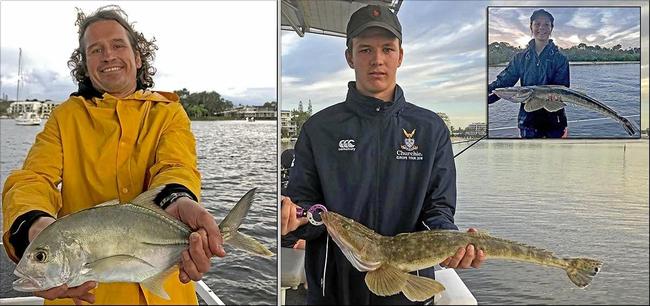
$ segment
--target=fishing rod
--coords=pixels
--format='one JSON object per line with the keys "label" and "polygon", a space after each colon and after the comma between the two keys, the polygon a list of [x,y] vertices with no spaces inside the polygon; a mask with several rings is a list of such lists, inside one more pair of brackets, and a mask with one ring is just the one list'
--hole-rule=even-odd
{"label": "fishing rod", "polygon": [[455,158],[461,154],[465,151],[473,146],[481,140],[485,138],[488,135],[486,134],[484,135],[478,139],[458,153],[454,155],[454,159]]}

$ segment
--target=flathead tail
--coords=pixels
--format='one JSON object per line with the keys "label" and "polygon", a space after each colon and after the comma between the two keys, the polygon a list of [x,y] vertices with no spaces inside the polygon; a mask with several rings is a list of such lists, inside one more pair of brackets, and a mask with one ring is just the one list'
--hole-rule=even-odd
{"label": "flathead tail", "polygon": [[566,269],[566,272],[571,281],[579,287],[584,288],[588,286],[596,275],[600,272],[603,264],[602,262],[597,260],[585,258],[565,258],[569,265]]}
{"label": "flathead tail", "polygon": [[631,136],[635,134],[636,132],[636,128],[627,118],[621,117],[621,120],[623,124],[623,126],[627,133]]}
{"label": "flathead tail", "polygon": [[246,193],[237,203],[219,225],[219,226],[224,242],[236,248],[256,255],[265,256],[271,256],[274,254],[260,243],[251,237],[242,233],[238,232],[238,230],[243,220],[247,214],[253,201],[256,190],[256,188],[253,188]]}

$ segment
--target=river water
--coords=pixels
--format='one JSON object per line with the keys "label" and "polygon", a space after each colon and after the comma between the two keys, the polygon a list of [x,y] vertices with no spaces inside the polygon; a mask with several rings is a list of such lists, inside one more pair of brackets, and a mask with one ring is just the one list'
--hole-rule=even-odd
{"label": "river water", "polygon": [[[480,142],[456,158],[458,193],[456,224],[462,229],[473,227],[485,230],[493,235],[548,249],[563,257],[590,257],[604,261],[603,270],[585,290],[574,286],[562,270],[528,264],[488,259],[481,269],[460,270],[459,274],[480,304],[648,304],[649,267],[648,242],[649,169],[648,164],[649,152],[648,139],[629,141],[572,140],[526,141],[489,140]],[[454,146],[454,151],[462,150],[467,144],[459,144]]]}
{"label": "river water", "polygon": [[[255,122],[235,121],[193,121],[192,126],[197,142],[198,167],[202,177],[202,199],[207,208],[220,222],[234,204],[250,189],[257,187],[256,199],[241,227],[242,232],[254,237],[275,253],[277,248],[277,130],[275,121],[259,121]],[[205,283],[227,304],[277,304],[277,255],[267,258],[252,256],[226,246],[227,256],[213,261],[212,269],[204,277]],[[21,167],[27,153],[42,126],[16,126],[13,120],[0,120],[0,142],[2,149],[0,153],[0,170],[2,185],[11,170]],[[23,296],[24,293],[13,291],[11,284],[16,277],[12,275],[14,266],[9,262],[2,249],[2,257],[0,297]]]}
{"label": "river water", "polygon": [[[632,64],[605,64],[583,65],[570,65],[570,72],[571,88],[583,92],[608,106],[618,113],[633,122],[639,129],[640,125],[640,63]],[[569,104],[565,109],[567,117],[570,138],[639,138],[639,132],[630,137],[618,122],[597,112]],[[489,128],[488,137],[493,138],[519,138],[519,133],[517,126],[517,118],[519,110],[519,104],[507,101],[502,99],[488,106],[488,122]],[[494,81],[496,77],[505,67],[488,67],[488,82]]]}

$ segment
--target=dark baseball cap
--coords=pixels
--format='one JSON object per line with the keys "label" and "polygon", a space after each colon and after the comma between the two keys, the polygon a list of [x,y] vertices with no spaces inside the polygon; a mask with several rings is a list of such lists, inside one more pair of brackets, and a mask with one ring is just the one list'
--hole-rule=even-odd
{"label": "dark baseball cap", "polygon": [[554,17],[547,11],[543,9],[539,9],[539,10],[534,11],[530,18],[530,19],[531,26],[534,20],[542,16],[546,16],[550,20],[551,24],[552,27],[554,22]]}
{"label": "dark baseball cap", "polygon": [[402,38],[402,30],[401,25],[397,17],[388,7],[379,5],[369,5],[359,9],[352,14],[347,25],[347,37],[346,44],[349,45],[350,40],[355,37],[368,28],[373,27],[380,27],[392,32],[401,42]]}

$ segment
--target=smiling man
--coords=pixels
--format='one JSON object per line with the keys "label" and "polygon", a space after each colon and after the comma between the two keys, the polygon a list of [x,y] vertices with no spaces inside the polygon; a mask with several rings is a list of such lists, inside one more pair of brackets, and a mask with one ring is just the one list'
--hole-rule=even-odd
{"label": "smiling man", "polygon": [[[554,17],[544,9],[540,9],[533,12],[530,18],[530,29],[533,37],[524,51],[517,53],[505,69],[497,76],[496,80],[488,85],[488,105],[500,100],[498,96],[492,92],[494,89],[513,86],[519,81],[522,86],[547,85],[559,85],[570,86],[570,78],[569,63],[567,57],[561,53],[550,37],[554,27]],[[554,112],[550,112],[544,109],[537,110],[532,112],[526,112],[522,102],[518,116],[518,126],[521,138],[564,138],[568,136],[567,120],[564,108]],[[549,96],[549,99],[559,99],[554,96]]]}
{"label": "smiling man", "polygon": [[3,188],[3,239],[7,254],[15,263],[21,258],[28,244],[46,227],[58,218],[112,199],[118,199],[122,203],[128,202],[144,191],[161,185],[165,186],[154,201],[169,213],[196,231],[190,235],[190,248],[182,253],[181,267],[164,280],[163,284],[171,299],[165,300],[134,283],[104,283],[88,282],[70,289],[65,285],[33,293],[47,299],[46,304],[77,304],[83,301],[101,304],[198,304],[192,280],[199,280],[210,267],[210,256],[225,256],[218,226],[208,211],[197,203],[201,188],[200,174],[197,169],[195,140],[190,128],[190,122],[176,94],[152,90],[154,69],[151,65],[157,47],[128,23],[126,14],[117,6],[106,6],[87,17],[81,11],[78,16],[79,42],[68,63],[79,89],[53,111],[42,132],[38,135],[21,169],[13,172],[8,176]]}
{"label": "smiling man", "polygon": [[[328,209],[360,222],[380,234],[391,236],[402,233],[433,229],[457,229],[454,220],[456,201],[456,174],[449,132],[444,123],[435,113],[407,102],[402,88],[396,84],[397,70],[401,65],[404,55],[402,47],[402,28],[396,15],[388,7],[371,5],[362,8],[352,14],[348,23],[345,57],[350,68],[355,70],[355,81],[349,82],[346,100],[318,112],[304,124],[295,146],[295,158],[287,189],[288,196],[282,203],[282,235],[289,233],[307,240],[305,263],[308,287],[307,304],[412,304],[403,294],[381,297],[370,292],[364,281],[365,273],[357,270],[328,236],[323,227],[308,224],[306,218],[295,216],[298,205],[306,209],[315,204],[324,204]],[[458,250],[456,255],[443,262],[450,267],[478,267],[485,258],[484,254],[469,246]],[[433,277],[433,268],[417,272],[420,276]]]}

